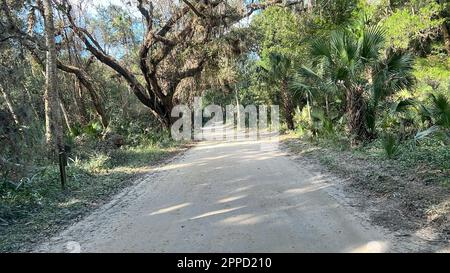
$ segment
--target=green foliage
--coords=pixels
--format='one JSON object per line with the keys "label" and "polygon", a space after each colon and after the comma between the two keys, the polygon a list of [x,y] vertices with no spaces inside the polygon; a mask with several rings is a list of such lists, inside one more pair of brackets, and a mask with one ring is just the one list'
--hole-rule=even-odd
{"label": "green foliage", "polygon": [[324,0],[316,0],[315,12],[317,15],[314,19],[316,24],[320,26],[323,29],[332,29],[349,23],[352,18],[352,15],[359,10],[358,5],[359,0],[336,0],[332,1]]}
{"label": "green foliage", "polygon": [[382,140],[383,147],[387,157],[389,158],[393,158],[397,153],[398,151],[399,143],[397,137],[392,134],[385,134]]}
{"label": "green foliage", "polygon": [[450,82],[450,57],[446,56],[435,55],[431,55],[424,58],[417,58],[415,64],[414,76],[424,85],[428,87],[428,90],[425,90],[421,93],[430,93],[428,92],[442,88],[447,92]]}
{"label": "green foliage", "polygon": [[[380,103],[399,91],[412,88],[415,83],[415,79],[412,73],[413,69],[413,57],[407,53],[390,50],[383,54],[385,30],[377,25],[364,25],[368,20],[360,20],[356,26],[343,30],[331,31],[329,41],[325,42],[317,40],[311,44],[311,54],[314,58],[313,69],[304,67],[299,70],[299,75],[294,82],[294,89],[301,90],[307,90],[325,94],[330,91],[335,94],[337,89],[342,92],[341,98],[352,92],[352,88],[359,86],[363,88],[367,98],[364,105],[368,105],[363,113],[365,125],[371,135],[376,135],[376,121]],[[325,99],[329,98],[328,93]]]}
{"label": "green foliage", "polygon": [[292,67],[291,60],[287,57],[281,54],[275,52],[271,52],[268,56],[266,60],[260,62],[260,77],[270,84],[275,84],[275,85],[279,84],[280,80],[289,77]]}
{"label": "green foliage", "polygon": [[385,29],[387,29],[387,40],[390,45],[396,48],[402,49],[406,49],[409,47],[412,40],[419,39],[441,25],[444,19],[442,19],[437,16],[443,8],[443,5],[438,4],[437,1],[427,0],[425,1],[412,1],[403,7],[397,8],[387,17],[382,19],[382,23]]}
{"label": "green foliage", "polygon": [[[102,37],[107,44],[115,46],[116,49],[135,45],[138,39],[135,31],[139,31],[139,28],[132,27],[135,23],[133,18],[122,6],[113,4],[106,7],[101,6],[97,7],[98,17],[92,18],[94,24],[99,31]],[[116,53],[122,53],[121,51]]]}
{"label": "green foliage", "polygon": [[389,50],[385,59],[381,60],[374,68],[374,81],[372,90],[373,94],[373,100],[376,102],[380,101],[393,94],[404,89],[411,89],[414,85],[416,81],[412,73],[413,69],[414,60],[413,56],[407,53],[406,54],[401,52]]}
{"label": "green foliage", "polygon": [[82,127],[82,132],[88,136],[91,137],[99,137],[103,131],[103,128],[100,122],[98,121],[93,121],[88,124],[88,125],[83,128]]}
{"label": "green foliage", "polygon": [[314,128],[312,129],[315,131],[319,134],[324,137],[329,137],[334,135],[335,134],[335,130],[334,125],[335,120],[327,116],[323,110],[314,108],[311,114]]}
{"label": "green foliage", "polygon": [[393,113],[399,113],[408,111],[411,107],[417,106],[417,102],[415,99],[411,98],[407,98],[407,99],[402,100],[394,104],[392,110]]}
{"label": "green foliage", "polygon": [[258,54],[257,65],[257,69],[254,71],[256,80],[253,85],[248,88],[253,92],[259,94],[258,97],[264,97],[264,102],[272,104],[280,104],[281,100],[279,91],[281,80],[291,78],[292,72],[294,68],[300,65],[305,54],[306,43],[302,42],[305,38],[302,34],[303,25],[300,20],[300,16],[294,10],[274,6],[266,9],[253,17],[251,24],[251,28],[257,35],[257,41],[256,54]]}
{"label": "green foliage", "polygon": [[314,41],[311,46],[311,54],[315,59],[314,64],[316,68],[324,70],[323,74],[337,85],[337,81],[344,81],[344,84],[350,84],[359,80],[363,77],[368,75],[364,74],[367,67],[374,64],[381,56],[380,51],[383,40],[383,30],[377,26],[370,26],[365,28],[360,32],[355,29],[331,31],[329,40],[326,42],[319,40]]}
{"label": "green foliage", "polygon": [[96,144],[97,140],[93,139],[81,146],[76,147],[69,158],[69,164],[67,168],[68,180],[68,191],[62,193],[59,182],[59,170],[57,165],[46,163],[29,171],[29,173],[18,180],[14,181],[0,177],[0,216],[2,228],[0,230],[0,251],[16,251],[24,244],[35,241],[38,237],[53,235],[62,227],[70,223],[93,208],[107,201],[110,196],[129,185],[133,176],[148,171],[147,167],[175,152],[178,144],[168,139],[168,133],[151,136],[141,136],[147,138],[151,144],[143,144],[133,147],[128,146],[120,149],[106,149]]}
{"label": "green foliage", "polygon": [[270,53],[276,53],[281,54],[289,58],[296,63],[296,59],[302,55],[302,51],[304,47],[301,42],[303,37],[299,31],[300,27],[297,15],[291,10],[280,7],[269,7],[259,14],[252,20],[251,25],[259,35],[260,56],[263,60],[269,57]]}
{"label": "green foliage", "polygon": [[[226,34],[223,39],[208,45],[192,44],[170,56],[164,67],[183,68],[176,65],[201,52],[211,57],[200,78],[185,80],[176,97],[184,104],[200,93],[205,94],[207,103],[234,104],[238,99],[241,104],[281,104],[279,81],[289,79],[293,105],[298,109],[295,117],[298,132],[322,144],[348,149],[350,142],[348,129],[347,96],[356,87],[363,91],[361,112],[366,128],[369,132],[368,143],[355,150],[375,159],[390,158],[409,168],[431,166],[445,173],[450,167],[449,131],[450,125],[450,59],[444,47],[441,26],[448,14],[448,5],[445,1],[423,0],[368,1],[350,0],[316,0],[314,8],[300,11],[294,6],[284,8],[277,5],[254,13],[249,26],[221,28]],[[45,157],[43,95],[45,84],[42,69],[19,43],[2,36],[5,40],[0,45],[0,83],[6,86],[21,124],[15,124],[4,101],[0,97],[0,226],[5,221],[10,225],[0,233],[0,250],[8,249],[6,233],[18,235],[23,229],[29,232],[18,241],[29,240],[35,233],[57,225],[59,219],[74,219],[93,203],[127,184],[126,179],[150,163],[163,158],[176,145],[131,92],[130,87],[114,73],[99,62],[90,63],[87,70],[110,120],[110,128],[102,128],[88,92],[76,89],[74,78],[68,74],[60,74],[61,101],[69,114],[70,131],[66,129],[66,143],[73,148],[68,169],[70,194],[60,193],[57,166]],[[88,15],[81,21],[99,40],[106,51],[121,63],[132,63],[128,67],[131,73],[139,72],[139,44],[144,35],[141,22],[122,5],[98,6],[96,16]],[[58,55],[62,63],[83,66],[89,62],[89,55],[75,41],[69,53],[64,42]],[[109,133],[119,135],[124,141],[122,148],[112,147],[105,135]],[[16,3],[17,20],[22,16],[24,3]],[[201,36],[202,26],[197,24],[192,35]],[[155,8],[155,18],[164,18],[164,11]],[[163,70],[157,70],[158,78],[167,76]],[[159,29],[161,21],[154,19],[154,27]],[[161,48],[154,46],[150,50],[156,54]],[[6,17],[0,17],[0,22],[6,25]],[[143,77],[137,76],[138,81],[145,83]]]}
{"label": "green foliage", "polygon": [[432,105],[430,111],[435,124],[441,126],[445,128],[450,129],[450,103],[449,99],[442,94],[438,94],[438,95],[431,94],[431,99]]}

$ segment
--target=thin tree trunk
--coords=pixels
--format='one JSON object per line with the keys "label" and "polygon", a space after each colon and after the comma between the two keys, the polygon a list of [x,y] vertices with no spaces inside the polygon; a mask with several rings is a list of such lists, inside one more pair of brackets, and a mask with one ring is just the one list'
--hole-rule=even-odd
{"label": "thin tree trunk", "polygon": [[82,116],[80,109],[80,107],[77,92],[78,94],[77,78],[74,76],[71,77],[72,87],[72,94],[71,92],[73,104],[77,112],[76,119],[79,124],[84,124],[84,119]]}
{"label": "thin tree trunk", "polygon": [[449,30],[447,26],[447,23],[444,21],[441,26],[441,28],[443,35],[444,41],[444,45],[448,55],[450,55],[450,35]]}
{"label": "thin tree trunk", "polygon": [[240,111],[241,109],[240,107],[239,92],[237,88],[235,88],[235,98],[236,102],[237,118],[237,128],[240,129],[241,127],[241,121],[240,117],[241,115]]}
{"label": "thin tree trunk", "polygon": [[6,90],[4,90],[0,85],[0,92],[2,95],[11,114],[16,125],[20,126],[20,122],[18,117],[15,111],[13,106],[12,101],[9,94],[8,94]]}
{"label": "thin tree trunk", "polygon": [[[76,75],[72,75],[71,79],[73,80],[73,87],[72,89],[75,108],[78,110],[78,114],[77,119],[83,126],[87,124],[87,117],[86,110],[84,104],[81,107],[82,101],[81,103],[82,97],[82,87],[77,78]],[[63,35],[66,41],[66,47],[68,54],[69,63],[72,65],[77,62],[73,57],[71,45],[75,43],[69,39],[66,28],[63,28]],[[68,120],[66,111],[63,104],[62,105],[61,109],[63,112],[63,114],[70,131],[70,126]],[[64,22],[64,19],[60,14],[60,20]],[[76,55],[76,50],[74,47],[74,49]]]}
{"label": "thin tree trunk", "polygon": [[293,130],[295,126],[294,125],[294,106],[292,101],[292,97],[290,96],[288,87],[288,83],[287,79],[283,79],[281,83],[281,89],[280,89],[285,118],[286,123],[289,130]]}
{"label": "thin tree trunk", "polygon": [[99,96],[96,92],[90,78],[87,73],[83,70],[77,67],[65,65],[60,64],[59,65],[60,69],[66,72],[75,74],[80,82],[85,87],[89,94],[94,105],[96,111],[100,118],[102,124],[105,129],[109,126],[109,120],[101,100]]}
{"label": "thin tree trunk", "polygon": [[90,96],[95,109],[100,119],[102,125],[105,130],[109,125],[109,119],[103,106],[103,103],[100,97],[94,88],[93,87],[91,88],[87,88],[88,92]]}
{"label": "thin tree trunk", "polygon": [[57,87],[57,63],[56,46],[54,38],[55,37],[55,33],[51,0],[43,0],[44,7],[45,29],[47,50],[46,67],[46,87],[44,95],[46,131],[46,142],[49,148],[54,152],[64,149],[62,138],[62,123],[58,101],[59,97]]}
{"label": "thin tree trunk", "polygon": [[37,109],[37,108],[34,103],[31,93],[27,87],[23,84],[22,86],[26,93],[34,115],[37,122],[39,119],[39,115]]}
{"label": "thin tree trunk", "polygon": [[308,92],[306,95],[307,104],[308,118],[311,123],[312,121],[312,114],[311,112],[310,97]]}
{"label": "thin tree trunk", "polygon": [[74,80],[74,86],[73,95],[76,107],[78,111],[78,119],[81,125],[86,125],[89,121],[88,115],[86,109],[86,103],[83,94],[83,87],[79,80],[75,77]]}
{"label": "thin tree trunk", "polygon": [[70,123],[70,119],[69,118],[64,104],[61,98],[60,97],[59,102],[60,108],[64,118],[64,120],[69,131],[70,132],[72,132],[72,128]]}

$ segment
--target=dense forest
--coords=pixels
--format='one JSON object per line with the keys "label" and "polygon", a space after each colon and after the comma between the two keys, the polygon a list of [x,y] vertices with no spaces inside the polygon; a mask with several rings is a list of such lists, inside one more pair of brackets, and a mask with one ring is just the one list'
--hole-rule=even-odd
{"label": "dense forest", "polygon": [[[450,179],[450,6],[446,0],[275,0],[257,1],[185,0],[181,1],[161,0],[106,1],[74,0],[0,0],[0,251],[11,251],[39,239],[36,234],[50,234],[102,203],[110,196],[130,184],[129,178],[146,171],[148,166],[190,145],[170,139],[171,111],[178,104],[192,105],[194,98],[203,96],[205,104],[280,105],[283,132],[311,145],[368,156],[373,160],[387,162],[394,170],[423,171],[423,179],[448,194]],[[67,155],[67,180],[64,191],[60,188],[59,154]],[[446,194],[439,202],[448,216],[450,200]]]}

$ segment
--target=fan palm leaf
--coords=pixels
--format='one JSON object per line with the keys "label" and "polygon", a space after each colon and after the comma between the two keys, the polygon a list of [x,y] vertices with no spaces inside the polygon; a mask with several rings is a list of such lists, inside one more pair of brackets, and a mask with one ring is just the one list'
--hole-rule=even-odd
{"label": "fan palm leaf", "polygon": [[380,55],[380,51],[384,43],[385,39],[385,30],[378,25],[369,27],[362,31],[361,37],[359,38],[358,45],[358,54],[365,63],[369,63],[374,61],[378,59]]}
{"label": "fan palm leaf", "polygon": [[432,107],[430,111],[436,124],[445,128],[450,128],[450,101],[442,94],[437,95],[431,94]]}

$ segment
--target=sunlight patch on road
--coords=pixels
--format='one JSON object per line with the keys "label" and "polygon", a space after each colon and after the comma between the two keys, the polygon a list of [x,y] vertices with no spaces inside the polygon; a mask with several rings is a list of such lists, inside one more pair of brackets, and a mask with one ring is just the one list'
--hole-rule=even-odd
{"label": "sunlight patch on road", "polygon": [[224,198],[218,201],[218,203],[226,203],[241,199],[247,197],[247,195],[239,195],[241,196],[236,196],[232,197]]}
{"label": "sunlight patch on road", "polygon": [[240,206],[235,208],[225,209],[213,211],[196,216],[197,217],[190,218],[190,220],[193,220],[207,217],[216,215],[221,214],[238,210],[243,208],[246,206]]}
{"label": "sunlight patch on road", "polygon": [[[250,186],[246,186],[238,188],[232,191],[231,193],[236,193],[241,192],[252,189],[255,186],[251,185]],[[233,181],[233,182],[246,181],[243,179],[235,179],[237,180]]]}
{"label": "sunlight patch on road", "polygon": [[178,210],[182,208],[184,208],[191,205],[191,203],[184,203],[182,204],[173,206],[166,208],[160,209],[156,211],[149,214],[150,216],[162,214]]}
{"label": "sunlight patch on road", "polygon": [[284,193],[289,194],[295,195],[296,194],[301,194],[308,193],[316,191],[329,187],[329,185],[326,185],[322,184],[320,185],[313,185],[300,188],[295,188],[284,191]]}
{"label": "sunlight patch on road", "polygon": [[264,216],[257,216],[253,214],[241,214],[243,215],[232,216],[224,219],[219,222],[220,224],[227,225],[252,225],[260,223],[264,220]]}
{"label": "sunlight patch on road", "polygon": [[389,247],[389,243],[381,241],[372,241],[368,243],[360,246],[350,251],[352,253],[383,253],[388,251]]}

